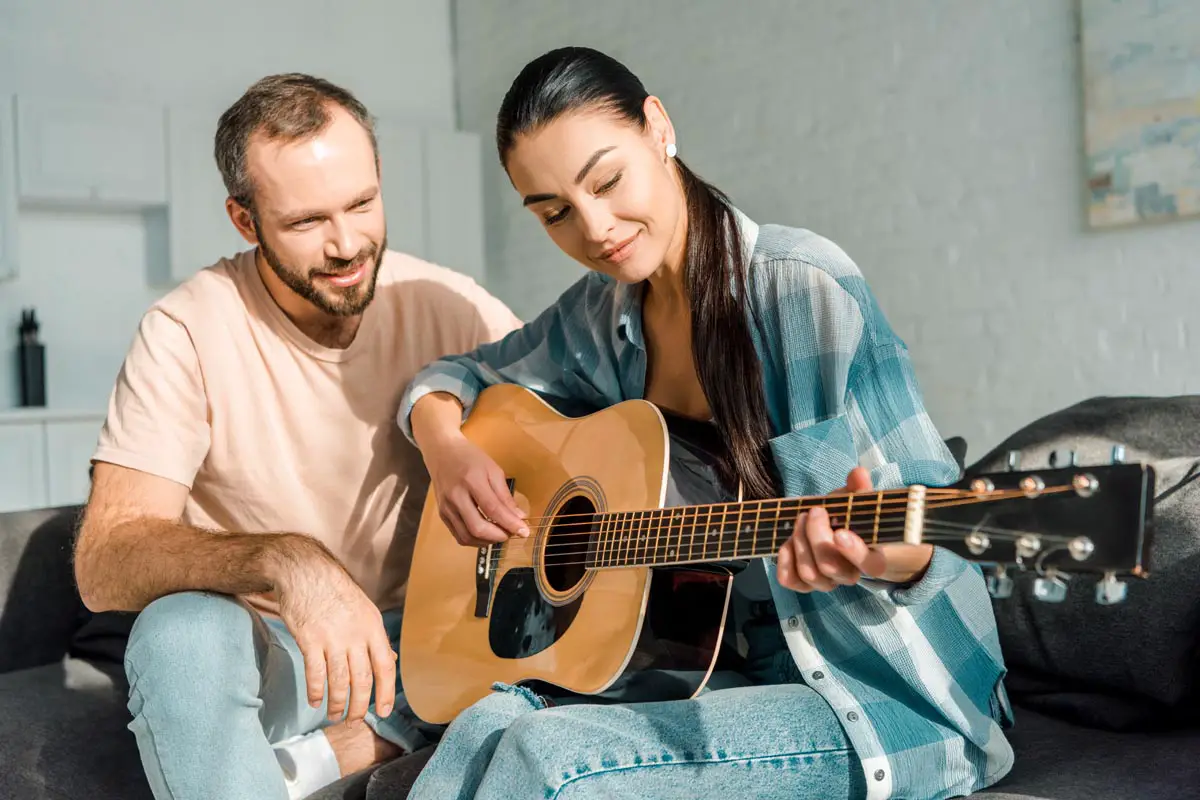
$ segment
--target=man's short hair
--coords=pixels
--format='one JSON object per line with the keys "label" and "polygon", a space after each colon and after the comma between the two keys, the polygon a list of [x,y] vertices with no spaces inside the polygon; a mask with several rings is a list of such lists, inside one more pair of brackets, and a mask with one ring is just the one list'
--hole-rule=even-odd
{"label": "man's short hair", "polygon": [[369,136],[377,160],[378,152],[373,119],[365,107],[351,92],[325,80],[301,73],[289,73],[264,77],[255,83],[221,116],[215,137],[214,156],[229,196],[245,208],[254,213],[254,187],[247,168],[247,152],[250,138],[259,132],[269,140],[291,142],[315,135],[326,128],[332,119],[330,111],[332,105],[340,106],[360,123]]}

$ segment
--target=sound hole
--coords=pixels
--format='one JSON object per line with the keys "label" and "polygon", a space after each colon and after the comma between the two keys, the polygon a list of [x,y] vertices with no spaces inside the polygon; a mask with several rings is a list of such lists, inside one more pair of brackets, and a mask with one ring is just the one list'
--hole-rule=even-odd
{"label": "sound hole", "polygon": [[555,592],[567,592],[578,584],[586,575],[585,562],[591,551],[593,539],[593,516],[596,510],[592,502],[587,497],[577,496],[568,501],[561,509],[552,525],[544,550],[544,564],[547,583]]}

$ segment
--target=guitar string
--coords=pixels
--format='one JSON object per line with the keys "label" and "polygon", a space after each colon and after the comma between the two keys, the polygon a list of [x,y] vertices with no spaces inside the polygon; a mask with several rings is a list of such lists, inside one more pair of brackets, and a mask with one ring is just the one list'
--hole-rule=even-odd
{"label": "guitar string", "polygon": [[[817,507],[836,508],[859,501],[885,507],[907,506],[911,501],[907,491],[899,495],[886,491],[796,498],[778,498],[752,501],[719,503],[612,511],[595,511],[524,518],[526,524],[538,524],[547,520],[556,521],[572,518],[593,517],[597,515],[671,513],[698,513],[702,509],[735,509],[727,513],[751,513],[764,510],[798,510]],[[926,496],[925,507],[929,509],[961,504],[988,502],[1025,497],[1026,493],[1020,489],[994,490],[983,494],[966,491],[954,490],[951,497],[942,498]],[[1054,486],[1040,490],[1038,496],[1074,491],[1073,486]],[[881,502],[878,495],[890,498]]]}
{"label": "guitar string", "polygon": [[[1079,537],[1044,534],[1019,529],[974,525],[949,521],[925,520],[924,530],[936,529],[946,533],[955,532],[965,535],[972,533],[995,534],[1001,536],[1032,536],[1043,542],[1066,543]],[[583,546],[576,541],[556,543],[552,542],[540,546],[547,554],[560,555],[587,552],[611,552],[616,550],[645,549],[654,537],[641,539],[607,540],[612,547],[603,547],[607,542],[593,539]],[[726,546],[735,538],[725,532],[715,534],[690,532],[686,538],[680,536],[675,539],[676,547],[690,547],[699,542],[715,543]],[[790,539],[793,526],[789,525],[787,531],[780,531],[778,526],[758,527],[739,531],[746,541],[757,540],[764,532]],[[889,519],[889,524],[878,529],[878,533],[902,532],[906,527],[902,524],[893,524]],[[855,533],[865,540],[873,539],[872,533]],[[661,549],[661,543],[653,547]]]}
{"label": "guitar string", "polygon": [[[766,537],[756,536],[752,539],[748,537],[745,544],[754,543],[755,554],[740,553],[729,547],[729,554],[723,551],[722,545],[729,545],[730,541],[702,543],[700,549],[706,556],[699,560],[712,560],[706,557],[709,549],[716,550],[715,559],[757,558],[775,553],[791,535],[781,537],[777,533],[769,537],[772,545],[767,553],[756,552],[766,546]],[[595,566],[597,551],[589,547],[566,551],[560,550],[555,552],[553,566]],[[966,538],[961,530],[947,529],[931,521],[926,527],[921,543],[953,541],[964,542]],[[1031,535],[1028,531],[992,527],[979,530],[1002,542],[1013,541]],[[1048,549],[1058,549],[1077,537],[1058,537],[1038,535],[1038,541],[1044,545],[1038,552],[1044,552]],[[604,555],[616,554],[618,558],[624,559],[637,554],[638,559],[652,557],[651,549],[633,547],[610,551]],[[667,554],[672,550],[689,553],[688,561],[695,560],[689,557],[697,548],[686,545],[665,550],[653,549],[653,554]],[[886,536],[881,540],[875,536],[869,544],[903,543],[903,537]],[[903,526],[889,526],[879,530],[881,534],[903,533]],[[656,561],[639,562],[624,566],[654,566],[663,564]],[[562,561],[558,559],[589,556],[581,561]],[[1045,548],[1047,543],[1058,547]]]}
{"label": "guitar string", "polygon": [[[767,551],[750,554],[719,553],[701,558],[676,558],[665,561],[637,561],[630,563],[598,564],[592,559],[572,561],[554,561],[551,566],[558,567],[580,566],[592,570],[635,567],[657,567],[691,563],[702,563],[726,560],[742,560],[762,558],[775,555],[779,548],[774,546]],[[959,532],[932,532],[923,537],[922,543],[934,544],[950,541],[958,542],[963,540]],[[1026,533],[1018,531],[1010,534],[1000,533],[992,534],[1003,541],[1007,538],[1018,539]],[[893,538],[889,537],[877,544],[903,543],[903,539],[899,537]],[[1031,555],[1031,559],[1043,556],[1048,550],[1044,548]],[[980,556],[976,559],[985,562],[989,560]],[[1049,550],[1054,551],[1062,547]]]}
{"label": "guitar string", "polygon": [[[605,549],[627,547],[631,543],[645,542],[651,540],[676,539],[682,542],[685,535],[693,542],[697,536],[707,538],[714,535],[711,530],[714,525],[720,529],[715,535],[722,540],[750,534],[764,523],[777,525],[785,519],[779,514],[773,519],[759,515],[748,519],[744,516],[732,518],[713,514],[706,518],[684,521],[682,515],[663,526],[659,520],[653,531],[648,530],[631,536],[635,528],[617,520],[619,535],[613,537],[614,530],[599,528],[594,521],[588,522],[581,521],[551,527],[551,537],[561,537],[591,534]],[[837,513],[831,515],[837,528],[849,528],[865,538],[869,537],[876,524],[885,520],[869,505],[861,510],[851,509],[843,524]],[[934,524],[946,527],[956,527],[966,531],[988,531],[987,527],[967,523],[927,518],[924,524],[926,528]],[[1026,534],[1049,540],[1054,537],[1027,530]],[[887,514],[887,523],[896,524],[895,514]],[[785,523],[794,528],[794,520],[788,519]],[[568,547],[570,543],[562,543],[557,547]],[[1060,537],[1065,541],[1075,537]],[[547,544],[546,548],[553,548],[555,544]],[[904,530],[902,525],[894,530]],[[1015,529],[993,529],[998,531]]]}
{"label": "guitar string", "polygon": [[[847,502],[869,498],[877,502],[881,496],[889,503],[908,503],[910,498],[910,492],[907,488],[897,490],[873,490],[861,492],[795,497],[769,498],[740,501],[733,500],[672,507],[651,507],[623,510],[631,513],[652,512],[672,508],[692,508],[699,509],[721,507],[738,507],[752,509],[781,502],[817,505],[827,502]],[[938,495],[944,497],[975,496],[980,494],[969,490],[926,488],[926,496]],[[988,496],[1004,493],[1020,493],[1021,489],[992,489]],[[573,514],[553,515],[555,517],[585,516],[593,512],[578,512]],[[539,519],[551,518],[550,514]]]}

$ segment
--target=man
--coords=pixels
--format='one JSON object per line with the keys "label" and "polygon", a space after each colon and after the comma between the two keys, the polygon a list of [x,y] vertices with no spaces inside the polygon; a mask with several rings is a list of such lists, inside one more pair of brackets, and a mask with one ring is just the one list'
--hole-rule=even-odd
{"label": "man", "polygon": [[143,319],[117,381],[94,459],[94,483],[76,546],[76,577],[89,609],[139,611],[125,657],[133,729],[151,788],[157,798],[275,799],[304,796],[339,777],[423,745],[421,733],[397,690],[396,645],[412,542],[428,484],[421,457],[393,424],[401,392],[424,363],[498,338],[521,324],[508,308],[466,277],[388,250],[378,156],[369,113],[348,91],[307,75],[280,75],[258,81],[220,118],[214,152],[229,194],[228,215],[253,249],[204,270],[154,305]]}

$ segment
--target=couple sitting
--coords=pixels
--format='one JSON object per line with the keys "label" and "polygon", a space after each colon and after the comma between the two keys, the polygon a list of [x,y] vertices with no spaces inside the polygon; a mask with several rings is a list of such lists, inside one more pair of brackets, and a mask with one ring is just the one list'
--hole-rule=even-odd
{"label": "couple sitting", "polygon": [[946,551],[923,545],[869,546],[818,510],[805,515],[775,557],[738,575],[733,589],[771,608],[770,635],[752,637],[743,673],[689,701],[555,705],[522,690],[485,696],[443,730],[416,719],[405,702],[396,661],[408,566],[430,475],[442,516],[465,547],[527,533],[497,466],[459,432],[479,390],[501,380],[598,408],[636,397],[711,427],[722,444],[721,472],[753,498],[951,483],[960,473],[923,407],[906,348],[891,330],[856,266],[836,245],[804,229],[755,224],[679,160],[674,128],[663,105],[624,66],[593,50],[567,47],[526,65],[503,100],[495,132],[499,156],[520,199],[561,249],[591,271],[528,325],[468,278],[388,249],[379,163],[369,114],[349,92],[304,75],[273,76],[256,83],[221,118],[215,142],[230,218],[253,248],[201,272],[146,313],[119,375],[94,460],[94,484],[75,551],[78,585],[89,609],[139,611],[125,658],[133,732],[155,797],[275,800],[305,796],[340,777],[438,741],[412,798],[752,796],[756,797],[937,798],[966,794],[995,782],[1012,767],[1002,663],[989,599],[979,570]]}

